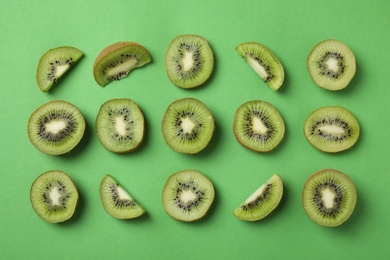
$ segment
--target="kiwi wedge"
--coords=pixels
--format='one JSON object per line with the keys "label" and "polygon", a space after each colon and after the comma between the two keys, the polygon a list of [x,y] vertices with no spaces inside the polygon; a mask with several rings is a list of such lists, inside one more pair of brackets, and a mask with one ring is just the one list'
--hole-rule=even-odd
{"label": "kiwi wedge", "polygon": [[162,196],[163,206],[167,214],[173,218],[185,222],[191,222],[199,220],[205,216],[213,202],[215,194],[214,187],[211,181],[203,174],[195,170],[184,170],[173,174],[168,178],[162,192]]}
{"label": "kiwi wedge", "polygon": [[257,152],[268,152],[274,149],[282,141],[285,131],[285,125],[282,117],[277,109],[271,104],[267,102],[259,100],[254,100],[242,104],[237,110],[234,118],[233,129],[236,138],[239,143],[245,147]]}
{"label": "kiwi wedge", "polygon": [[304,123],[304,134],[309,143],[319,150],[324,152],[333,153],[341,152],[350,148],[356,143],[359,137],[360,129],[359,123],[351,112],[344,108],[339,106],[326,106],[318,109],[311,113]]}
{"label": "kiwi wedge", "polygon": [[337,170],[331,169],[323,169],[313,174],[306,180],[302,194],[302,201],[304,210],[310,219],[314,222],[322,226],[334,227],[342,224],[349,218],[354,211],[357,199],[357,192],[354,184],[350,178],[345,174]]}
{"label": "kiwi wedge", "polygon": [[348,85],[354,76],[356,71],[356,65],[355,56],[348,46],[341,42],[336,40],[326,40],[317,44],[310,53],[307,59],[307,67],[310,75],[314,83],[320,87],[328,90],[335,91],[343,89]]}
{"label": "kiwi wedge", "polygon": [[113,99],[106,102],[101,106],[97,116],[95,125],[97,137],[103,146],[109,151],[117,153],[127,153],[136,150],[142,143],[144,136],[145,126],[143,113],[137,104],[133,100],[126,98],[122,98],[120,99]]}
{"label": "kiwi wedge", "polygon": [[146,48],[139,44],[134,42],[118,42],[108,46],[101,51],[97,57],[94,63],[93,68],[93,73],[95,80],[100,86],[104,87],[109,83],[114,80],[120,80],[123,78],[127,77],[130,72],[134,69],[142,66],[152,61],[149,53]]}
{"label": "kiwi wedge", "polygon": [[245,42],[238,45],[235,49],[244,59],[249,65],[263,80],[271,89],[275,91],[279,89],[282,85],[284,81],[284,69],[281,63],[277,57],[267,47],[260,43],[254,42]]}
{"label": "kiwi wedge", "polygon": [[51,170],[40,175],[32,184],[30,192],[30,200],[34,210],[40,218],[49,223],[58,223],[63,222],[71,218],[75,211],[78,199],[78,192],[76,186],[68,175],[61,171],[55,170]]}
{"label": "kiwi wedge", "polygon": [[114,177],[109,174],[106,174],[103,179],[100,186],[100,195],[102,203],[104,208],[108,214],[115,218],[122,219],[131,219],[136,218],[144,214],[146,212],[141,205],[135,201],[133,197],[129,193]]}
{"label": "kiwi wedge", "polygon": [[207,40],[201,36],[195,35],[181,35],[174,38],[168,48],[165,57],[165,66],[168,77],[172,83],[179,87],[187,89],[198,87],[206,82],[212,73],[214,64],[214,57],[213,52]]}
{"label": "kiwi wedge", "polygon": [[198,100],[193,98],[182,98],[171,103],[165,112],[162,121],[162,135],[169,147],[170,147],[177,152],[187,154],[194,154],[200,152],[207,146],[211,139],[214,131],[214,120],[211,113],[205,104]]}
{"label": "kiwi wedge", "polygon": [[43,105],[36,109],[31,115],[28,121],[28,136],[32,144],[41,152],[51,155],[61,155],[70,152],[80,141],[84,135],[85,127],[85,121],[81,113],[76,106],[68,102],[60,100],[54,100]]}

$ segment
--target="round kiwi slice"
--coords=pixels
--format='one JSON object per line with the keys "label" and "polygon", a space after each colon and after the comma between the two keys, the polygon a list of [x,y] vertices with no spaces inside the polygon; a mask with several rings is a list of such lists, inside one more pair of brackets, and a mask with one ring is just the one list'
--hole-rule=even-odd
{"label": "round kiwi slice", "polygon": [[357,194],[355,186],[349,177],[345,174],[337,170],[331,169],[324,169],[311,175],[305,183],[302,195],[303,208],[311,220],[320,225],[331,227],[339,226],[347,220],[353,212],[357,201]]}
{"label": "round kiwi slice", "polygon": [[213,202],[215,194],[214,187],[211,181],[203,174],[195,170],[184,170],[173,174],[169,177],[163,189],[162,196],[163,206],[166,212],[172,217],[177,220],[188,222],[196,221],[205,216]]}
{"label": "round kiwi slice", "polygon": [[109,151],[117,153],[125,153],[133,151],[141,145],[144,135],[144,117],[141,110],[133,100],[126,98],[119,99],[113,99],[106,102],[102,105],[98,113],[95,124],[97,137],[103,146]]}
{"label": "round kiwi slice", "polygon": [[85,121],[81,113],[76,106],[68,102],[60,100],[53,100],[41,106],[34,111],[30,117],[28,123],[28,136],[32,144],[41,152],[52,155],[61,155],[69,152],[79,143],[83,136],[85,129]]}
{"label": "round kiwi slice", "polygon": [[40,175],[32,184],[30,192],[30,200],[34,210],[40,218],[49,223],[58,223],[63,222],[71,218],[75,211],[78,199],[78,192],[75,185],[67,174],[61,171],[55,170],[51,170]]}
{"label": "round kiwi slice", "polygon": [[172,102],[167,109],[163,117],[162,124],[162,134],[167,144],[174,150],[181,153],[190,154],[194,154],[199,152],[205,148],[211,140],[214,130],[214,120],[211,113],[205,104],[198,100],[193,98],[184,98]]}
{"label": "round kiwi slice", "polygon": [[103,179],[100,186],[100,195],[102,203],[104,208],[112,217],[120,219],[129,219],[136,218],[140,216],[146,212],[139,203],[137,203],[124,187],[111,175],[107,174]]}
{"label": "round kiwi slice", "polygon": [[245,42],[238,45],[235,49],[246,61],[249,65],[263,80],[271,89],[275,91],[279,89],[282,85],[284,80],[284,70],[282,65],[278,58],[265,46],[262,44],[254,42]]}
{"label": "round kiwi slice", "polygon": [[76,48],[68,46],[63,46],[51,49],[44,54],[40,59],[38,65],[36,75],[36,80],[39,88],[44,92],[49,91],[52,87],[66,71],[67,71],[78,61],[83,57],[83,52]]}
{"label": "round kiwi slice", "polygon": [[232,213],[239,219],[247,221],[256,221],[262,219],[271,213],[278,205],[282,197],[283,193],[283,185],[282,180],[278,174],[274,174],[267,182],[262,185],[236,209]]}
{"label": "round kiwi slice", "polygon": [[360,129],[359,123],[351,112],[344,108],[339,106],[329,106],[320,108],[311,113],[305,122],[304,127],[304,134],[307,140],[315,147],[321,151],[325,152],[334,153],[346,150],[352,147],[357,141],[359,137]]}
{"label": "round kiwi slice", "polygon": [[310,75],[315,84],[322,88],[334,91],[342,89],[346,87],[355,75],[356,65],[355,57],[351,49],[341,42],[336,40],[326,40],[317,44],[310,53],[307,59],[307,67]]}
{"label": "round kiwi slice", "polygon": [[285,124],[278,110],[271,104],[267,102],[259,100],[254,100],[242,104],[237,110],[234,118],[233,129],[236,138],[239,143],[245,147],[257,152],[268,152],[272,150],[280,143],[283,138],[285,130]]}
{"label": "round kiwi slice", "polygon": [[95,80],[99,85],[103,87],[109,83],[114,80],[119,80],[123,78],[127,77],[131,70],[135,68],[140,67],[152,61],[149,53],[146,48],[139,44],[134,42],[118,42],[108,46],[101,51],[97,57],[94,63],[93,68],[93,73]]}
{"label": "round kiwi slice", "polygon": [[213,52],[209,44],[205,38],[197,35],[181,35],[174,38],[167,50],[165,57],[165,65],[167,74],[172,83],[179,87],[187,89],[197,87],[205,83],[212,73],[214,62]]}

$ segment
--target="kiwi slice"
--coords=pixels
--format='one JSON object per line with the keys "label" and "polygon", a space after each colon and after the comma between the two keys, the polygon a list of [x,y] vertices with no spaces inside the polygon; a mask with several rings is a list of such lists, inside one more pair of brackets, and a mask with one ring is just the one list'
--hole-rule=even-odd
{"label": "kiwi slice", "polygon": [[203,174],[195,170],[184,170],[173,174],[169,177],[163,189],[162,196],[163,206],[168,215],[177,220],[187,222],[191,222],[199,220],[205,216],[213,202],[215,194],[214,187],[211,181]]}
{"label": "kiwi slice", "polygon": [[274,174],[267,182],[262,185],[249,197],[236,209],[232,213],[239,219],[247,221],[256,221],[264,218],[272,212],[278,205],[282,197],[283,193],[283,185],[282,180],[278,174]]}
{"label": "kiwi slice", "polygon": [[122,185],[111,175],[107,174],[103,179],[100,186],[100,194],[102,203],[104,208],[112,217],[120,219],[129,219],[136,218],[144,214],[146,212],[141,205],[134,200],[134,199]]}
{"label": "kiwi slice", "polygon": [[315,84],[322,88],[333,91],[340,90],[346,87],[355,75],[356,65],[355,56],[348,46],[341,42],[336,40],[326,40],[317,44],[310,53],[307,59],[307,67],[310,75]]}
{"label": "kiwi slice", "polygon": [[74,214],[78,199],[78,192],[76,186],[68,175],[61,171],[55,170],[51,170],[40,175],[32,184],[30,192],[30,200],[34,210],[40,218],[49,223],[58,223],[63,222],[71,218]]}
{"label": "kiwi slice", "polygon": [[108,46],[101,51],[97,57],[94,63],[93,68],[93,73],[95,80],[100,86],[104,87],[109,83],[114,80],[120,80],[123,78],[127,77],[130,72],[137,67],[141,67],[147,63],[151,62],[151,57],[149,53],[146,48],[139,44],[134,42],[118,42]]}
{"label": "kiwi slice", "polygon": [[245,147],[257,152],[268,152],[272,150],[280,143],[283,138],[285,130],[285,125],[282,117],[277,109],[271,104],[267,102],[259,100],[254,100],[242,104],[237,110],[234,118],[233,129],[236,138],[239,143]]}
{"label": "kiwi slice", "polygon": [[198,100],[193,98],[184,98],[172,102],[167,109],[163,117],[162,124],[162,134],[167,144],[174,150],[181,153],[190,154],[194,154],[199,152],[205,148],[211,140],[214,130],[214,120],[211,113],[205,104]]}
{"label": "kiwi slice", "polygon": [[311,113],[305,122],[304,127],[304,134],[307,140],[316,148],[324,152],[335,153],[349,149],[356,143],[359,137],[360,127],[358,122],[352,113],[343,107],[337,106],[329,106],[320,108]]}
{"label": "kiwi slice", "polygon": [[181,35],[174,38],[168,47],[165,58],[165,65],[167,74],[172,83],[179,87],[187,89],[197,87],[205,83],[213,72],[214,60],[213,52],[207,40],[201,36],[195,35]]}
{"label": "kiwi slice", "polygon": [[278,58],[265,46],[263,44],[255,42],[245,42],[238,45],[235,49],[246,61],[249,65],[263,80],[271,89],[275,91],[279,89],[282,85],[284,80],[284,70],[282,65]]}
{"label": "kiwi slice", "polygon": [[126,98],[119,99],[113,99],[106,102],[102,105],[98,113],[95,124],[97,136],[102,145],[109,151],[117,153],[127,153],[136,150],[142,143],[144,135],[144,117],[141,110],[133,100]]}
{"label": "kiwi slice", "polygon": [[61,155],[69,152],[79,143],[83,136],[85,129],[85,121],[81,113],[76,106],[68,102],[60,100],[54,100],[43,105],[36,109],[31,115],[28,121],[28,136],[32,144],[41,152],[51,155]]}
{"label": "kiwi slice", "polygon": [[331,169],[323,169],[311,175],[305,183],[303,190],[302,197],[303,207],[306,213],[312,221],[322,226],[334,227],[340,225],[346,221],[354,211],[357,199],[357,194],[355,186],[350,178],[345,174],[337,170]]}

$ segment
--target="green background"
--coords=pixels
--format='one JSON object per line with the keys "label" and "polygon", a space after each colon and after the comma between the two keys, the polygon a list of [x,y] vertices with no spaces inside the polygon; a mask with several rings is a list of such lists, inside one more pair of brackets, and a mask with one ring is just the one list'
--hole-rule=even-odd
{"label": "green background", "polygon": [[[3,1],[0,12],[1,58],[1,130],[0,244],[2,259],[41,258],[53,259],[127,257],[135,259],[163,259],[184,257],[190,259],[307,258],[384,259],[389,257],[388,190],[389,184],[388,159],[390,155],[386,131],[390,127],[388,109],[390,90],[387,82],[390,39],[390,1],[230,1],[118,1]],[[346,223],[336,228],[327,228],[316,225],[306,216],[301,205],[301,191],[308,176],[322,168],[335,168],[349,175],[357,187],[358,201],[354,213]],[[62,156],[51,156],[40,153],[29,142],[26,127],[29,116],[40,105],[55,99],[67,100],[77,106],[86,118],[87,128],[83,140],[72,153]],[[182,97],[195,97],[204,102],[214,114],[217,128],[211,143],[202,153],[192,156],[176,153],[165,144],[160,129],[162,115],[171,102]],[[123,155],[113,154],[104,149],[94,134],[95,118],[101,104],[111,98],[128,97],[137,102],[145,114],[147,127],[145,143],[135,152]],[[205,219],[196,223],[182,223],[165,214],[161,201],[162,187],[170,174],[188,168],[197,169],[209,177],[215,185],[216,197],[213,207]],[[204,87],[192,90],[179,89],[170,82],[165,74],[164,57],[168,45],[175,36],[189,33],[198,34],[207,38],[214,51],[215,65],[213,76]],[[285,119],[286,133],[278,149],[266,154],[255,153],[239,145],[234,138],[232,126],[235,111],[242,103],[255,99],[271,102]],[[337,154],[327,154],[314,149],[303,136],[303,123],[314,109],[330,105],[341,105],[353,112],[361,125],[361,137],[353,149]],[[70,221],[57,225],[45,223],[34,213],[29,200],[29,188],[37,175],[52,169],[62,170],[69,174],[79,188],[80,198],[78,210]],[[352,82],[344,91],[332,92],[321,89],[312,82],[306,68],[306,59],[313,45],[328,38],[337,39],[347,44],[354,52],[357,62],[357,72]],[[101,87],[93,79],[92,68],[95,57],[106,45],[123,40],[139,42],[152,54],[153,62],[132,72],[126,79]],[[285,189],[284,197],[277,210],[262,221],[251,223],[240,221],[231,212],[276,171],[283,178]],[[64,45],[75,46],[86,55],[50,93],[42,93],[36,85],[35,74],[39,57],[49,49]],[[239,56],[233,48],[244,41],[258,41],[269,47],[283,64],[286,74],[284,85],[278,92],[271,91]],[[147,216],[129,221],[115,220],[105,212],[100,202],[99,184],[107,172],[116,177],[147,210]]]}

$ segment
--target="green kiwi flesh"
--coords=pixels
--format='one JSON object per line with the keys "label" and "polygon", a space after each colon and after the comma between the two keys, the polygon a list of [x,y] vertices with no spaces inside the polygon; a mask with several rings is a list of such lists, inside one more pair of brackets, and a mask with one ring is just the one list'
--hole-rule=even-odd
{"label": "green kiwi flesh", "polygon": [[271,104],[267,102],[259,100],[254,100],[242,104],[237,110],[234,118],[233,129],[236,138],[239,143],[245,147],[257,152],[268,152],[276,148],[283,138],[285,131],[285,125],[282,117],[277,109]]}
{"label": "green kiwi flesh", "polygon": [[165,57],[165,66],[168,77],[172,83],[179,87],[187,89],[197,87],[205,83],[212,73],[214,64],[214,57],[213,52],[207,40],[201,36],[195,35],[181,35],[174,38],[168,48]]}
{"label": "green kiwi flesh", "polygon": [[59,78],[63,75],[77,62],[83,57],[83,52],[76,48],[68,46],[62,46],[51,49],[42,55],[39,61],[36,73],[36,79],[38,86],[43,92],[47,92],[58,82]]}
{"label": "green kiwi flesh", "polygon": [[304,127],[304,134],[309,143],[319,150],[324,152],[333,153],[341,152],[350,148],[356,143],[359,137],[360,129],[359,123],[351,112],[344,108],[339,106],[329,106],[320,108],[311,113],[305,122]]}
{"label": "green kiwi flesh", "polygon": [[355,56],[348,46],[337,40],[326,40],[317,44],[310,53],[307,59],[307,67],[310,75],[314,83],[320,87],[328,90],[335,91],[343,89],[348,85],[354,76],[356,71],[356,65]]}
{"label": "green kiwi flesh", "polygon": [[310,219],[314,222],[322,226],[333,227],[338,226],[345,222],[351,215],[354,211],[357,199],[357,192],[355,186],[350,178],[345,174],[337,170],[331,169],[324,169],[311,175],[305,183],[302,195],[302,201],[304,210]]}
{"label": "green kiwi flesh", "polygon": [[271,89],[275,91],[279,89],[282,85],[284,81],[284,70],[282,65],[278,58],[267,47],[260,43],[252,42],[246,42],[239,45],[235,49],[245,60],[249,65],[263,80]]}
{"label": "green kiwi flesh", "polygon": [[49,223],[58,223],[63,222],[71,218],[75,211],[78,199],[78,192],[76,187],[73,182],[67,174],[61,171],[53,170],[41,174],[32,184],[30,192],[30,200],[34,210],[40,218]]}
{"label": "green kiwi flesh", "polygon": [[81,113],[76,106],[68,102],[60,100],[54,100],[43,105],[36,109],[31,115],[28,121],[28,136],[32,144],[41,152],[51,155],[61,155],[69,152],[79,143],[83,136],[85,129],[85,121]]}
{"label": "green kiwi flesh", "polygon": [[173,218],[185,222],[191,222],[199,220],[206,215],[213,202],[215,194],[214,187],[211,181],[203,174],[195,170],[184,170],[173,174],[168,178],[162,192],[162,196],[163,206],[167,214]]}
{"label": "green kiwi flesh", "polygon": [[214,131],[214,120],[212,114],[205,104],[198,100],[193,98],[182,98],[171,103],[164,114],[162,122],[162,134],[168,146],[177,152],[187,154],[194,154],[200,152],[207,146],[211,139]]}
{"label": "green kiwi flesh", "polygon": [[135,201],[133,197],[129,193],[112,175],[106,174],[103,179],[100,186],[100,195],[103,206],[107,213],[113,217],[119,219],[131,219],[136,218],[144,214],[146,212],[141,205]]}
{"label": "green kiwi flesh", "polygon": [[139,44],[134,42],[118,42],[108,46],[101,51],[97,57],[94,63],[93,69],[93,73],[95,80],[99,85],[103,87],[112,81],[116,80],[120,80],[128,76],[131,71],[136,68],[141,67],[150,62],[151,62],[151,57],[149,53],[146,48]]}
{"label": "green kiwi flesh", "polygon": [[120,99],[113,99],[106,102],[101,106],[97,116],[95,125],[97,137],[103,146],[109,151],[117,153],[127,153],[136,150],[141,144],[144,137],[145,125],[143,113],[136,103],[132,100],[127,98],[122,98]]}

